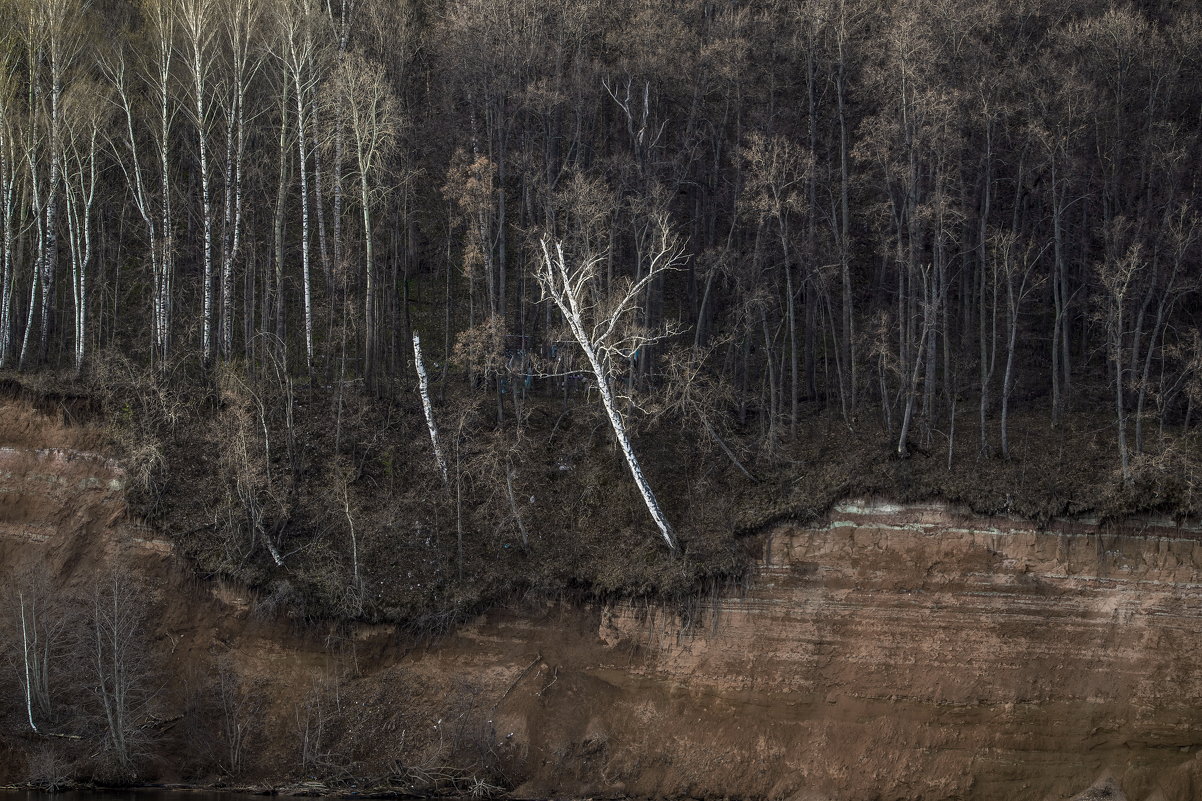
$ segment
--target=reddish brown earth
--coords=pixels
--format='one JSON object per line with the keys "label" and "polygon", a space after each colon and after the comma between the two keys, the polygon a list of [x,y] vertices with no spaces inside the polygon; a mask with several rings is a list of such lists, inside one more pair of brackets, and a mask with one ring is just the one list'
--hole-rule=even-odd
{"label": "reddish brown earth", "polygon": [[[415,646],[388,627],[361,627],[349,633],[301,628],[263,612],[262,600],[235,586],[193,578],[166,538],[126,517],[121,466],[96,454],[100,432],[56,423],[16,400],[0,407],[0,569],[11,575],[40,564],[64,587],[79,586],[105,562],[128,566],[147,578],[158,601],[153,646],[177,684],[221,656],[265,699],[257,771],[269,783],[297,779],[297,713],[319,686],[337,694],[341,718],[330,747],[379,776],[392,764],[472,764],[482,752],[520,797],[628,796],[853,801],[880,799],[1112,799],[1192,801],[1202,795],[1202,529],[1151,520],[1101,528],[1081,519],[1038,530],[1018,519],[983,519],[942,504],[895,506],[875,500],[842,503],[823,526],[777,529],[764,536],[763,554],[743,591],[715,598],[686,626],[676,613],[623,605],[591,609],[562,604],[496,610],[447,637]],[[20,781],[20,754],[0,757],[0,781]],[[168,753],[157,778],[175,778]]]}

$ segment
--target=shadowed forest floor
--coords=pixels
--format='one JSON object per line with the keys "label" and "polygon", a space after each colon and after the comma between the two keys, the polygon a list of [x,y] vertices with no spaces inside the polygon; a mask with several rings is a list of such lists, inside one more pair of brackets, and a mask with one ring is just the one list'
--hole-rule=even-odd
{"label": "shadowed forest floor", "polygon": [[[262,592],[265,604],[295,617],[397,622],[419,631],[441,631],[499,601],[522,597],[641,598],[682,603],[740,578],[758,547],[756,535],[777,522],[809,523],[847,497],[881,497],[902,502],[942,499],[983,515],[1014,514],[1043,524],[1055,517],[1085,516],[1103,521],[1143,513],[1195,518],[1199,512],[1196,432],[1135,461],[1135,480],[1125,487],[1118,475],[1113,423],[1103,415],[1079,411],[1053,429],[1044,409],[1021,409],[1011,417],[1011,459],[981,456],[976,404],[960,403],[950,470],[946,428],[916,426],[907,458],[899,458],[877,410],[866,406],[851,426],[833,411],[810,405],[790,442],[787,431],[769,448],[753,423],[723,429],[728,456],[703,432],[650,423],[637,431],[635,446],[646,473],[682,543],[677,557],[664,549],[603,418],[591,404],[532,394],[522,403],[520,425],[511,410],[499,425],[488,395],[462,390],[437,409],[450,463],[450,483],[444,486],[435,468],[416,391],[343,392],[341,416],[329,387],[272,384],[222,374],[209,386],[62,380],[46,373],[34,385],[7,380],[6,393],[31,396],[51,414],[97,420],[108,433],[107,449],[128,465],[132,509],[173,542],[203,576],[226,576]],[[268,536],[285,564],[277,565],[263,542]],[[734,467],[733,454],[751,477]]]}

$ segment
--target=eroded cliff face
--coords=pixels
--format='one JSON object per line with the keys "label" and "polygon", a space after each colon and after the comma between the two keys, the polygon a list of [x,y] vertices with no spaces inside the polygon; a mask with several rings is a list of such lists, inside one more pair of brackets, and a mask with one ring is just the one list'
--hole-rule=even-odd
{"label": "eroded cliff face", "polygon": [[[319,681],[336,681],[344,715],[326,748],[372,766],[403,758],[468,762],[483,753],[523,797],[634,796],[796,799],[1064,799],[1106,775],[1130,798],[1202,799],[1202,529],[1160,521],[1133,521],[1120,528],[1067,520],[1040,531],[1016,519],[983,519],[944,504],[900,506],[865,499],[843,503],[820,526],[779,528],[763,536],[763,554],[742,590],[701,600],[686,624],[677,612],[627,605],[593,608],[548,604],[500,609],[439,640],[415,644],[388,627],[361,627],[340,638],[270,618],[251,593],[222,583],[192,579],[167,540],[126,517],[121,467],[94,452],[96,433],[52,423],[10,402],[0,434],[0,567],[11,577],[40,566],[64,586],[80,585],[103,564],[119,564],[149,578],[158,604],[151,640],[167,673],[177,684],[219,656],[254,684],[265,701],[259,748],[267,781],[296,778],[299,712]],[[22,780],[18,737],[0,780]],[[163,692],[163,704],[182,703],[183,693]]]}
{"label": "eroded cliff face", "polygon": [[1170,799],[1202,798],[1197,752],[1202,745],[1202,583],[1198,531],[1149,521],[1114,532],[1076,521],[1039,532],[1017,520],[978,519],[940,504],[913,506],[855,502],[836,507],[827,525],[774,531],[745,595],[716,599],[716,614],[685,632],[677,620],[613,607],[598,616],[595,642],[585,635],[554,637],[577,612],[546,622],[497,615],[456,637],[459,670],[483,670],[506,663],[515,671],[528,653],[541,653],[540,667],[517,684],[498,713],[498,724],[526,746],[538,767],[528,795],[624,792],[639,795],[935,799],[1066,798],[1109,772],[1133,799],[1161,791]]}

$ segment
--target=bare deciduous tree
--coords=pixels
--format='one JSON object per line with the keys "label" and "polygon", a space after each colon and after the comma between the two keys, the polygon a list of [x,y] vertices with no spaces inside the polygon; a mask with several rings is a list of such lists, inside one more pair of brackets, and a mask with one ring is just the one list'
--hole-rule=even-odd
{"label": "bare deciduous tree", "polygon": [[543,257],[537,276],[544,295],[558,308],[575,344],[582,350],[596,383],[603,407],[630,471],[651,516],[670,550],[677,550],[676,538],[640,466],[613,390],[619,362],[628,360],[641,349],[666,336],[630,324],[630,317],[647,286],[660,275],[677,267],[683,258],[683,247],[673,232],[665,215],[656,221],[657,241],[647,271],[640,280],[628,283],[607,296],[601,296],[598,285],[600,256],[590,256],[570,266],[561,244],[552,244],[544,237],[541,243]]}
{"label": "bare deciduous tree", "polygon": [[134,776],[139,759],[144,756],[152,731],[145,724],[155,692],[151,682],[151,664],[145,629],[147,606],[146,588],[129,575],[113,569],[98,578],[90,598],[87,642],[90,653],[93,692],[103,717],[104,745],[117,770],[126,776]]}
{"label": "bare deciduous tree", "polygon": [[1121,475],[1124,482],[1130,482],[1131,476],[1127,437],[1125,344],[1130,323],[1128,307],[1135,289],[1135,283],[1141,270],[1146,266],[1142,247],[1136,242],[1097,266],[1098,278],[1103,288],[1101,316],[1107,332],[1107,353],[1111,362],[1111,379],[1114,384],[1114,404]]}
{"label": "bare deciduous tree", "polygon": [[364,253],[364,371],[370,377],[376,364],[379,326],[377,296],[379,292],[374,244],[373,207],[385,189],[382,173],[385,160],[396,145],[400,133],[401,119],[396,97],[386,80],[382,68],[367,61],[357,53],[345,53],[340,59],[325,87],[325,118],[341,131],[351,153],[342,155],[347,164],[337,165],[341,169],[346,169],[358,185]]}
{"label": "bare deciduous tree", "polygon": [[203,229],[202,254],[202,305],[201,322],[203,359],[208,362],[214,354],[215,283],[213,251],[214,220],[209,156],[211,129],[214,57],[215,39],[220,28],[218,22],[221,11],[216,0],[177,0],[179,8],[176,14],[182,41],[181,61],[190,81],[191,102],[187,107],[192,119],[197,143],[201,192],[201,218]]}

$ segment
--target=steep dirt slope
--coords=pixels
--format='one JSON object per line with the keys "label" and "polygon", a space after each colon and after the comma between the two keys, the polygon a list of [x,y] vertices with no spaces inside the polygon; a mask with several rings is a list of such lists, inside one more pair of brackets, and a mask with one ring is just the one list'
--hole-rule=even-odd
{"label": "steep dirt slope", "polygon": [[112,555],[116,542],[140,543],[144,538],[129,531],[124,511],[124,472],[117,463],[94,451],[102,438],[100,432],[92,427],[67,425],[36,410],[27,401],[0,401],[0,565],[13,576],[36,565],[49,567],[60,580],[75,576],[82,563],[95,564]]}
{"label": "steep dirt slope", "polygon": [[[388,627],[298,627],[271,617],[266,600],[221,582],[196,580],[163,540],[125,515],[121,467],[94,452],[100,435],[86,427],[63,425],[14,400],[0,410],[0,567],[10,578],[39,565],[64,587],[80,587],[108,562],[130,567],[146,578],[158,603],[151,639],[170,683],[157,714],[166,721],[186,714],[184,685],[223,659],[260,696],[256,772],[270,783],[302,778],[298,720],[314,710],[314,687],[337,696],[338,716],[331,711],[322,750],[374,781],[408,766],[486,768],[491,781],[510,781],[519,797],[645,796],[798,799],[1066,799],[1094,784],[1112,797],[1185,801],[1202,797],[1202,551],[1199,528],[1136,520],[1120,530],[1073,520],[1038,531],[1015,519],[979,519],[942,504],[900,506],[864,501],[844,503],[820,526],[773,530],[745,589],[700,603],[686,626],[676,613],[627,605],[592,609],[549,603],[498,610],[438,641],[413,644]],[[167,731],[151,771],[158,778],[184,778],[184,738]],[[0,757],[0,781],[22,780],[21,750],[34,741],[17,736]]]}
{"label": "steep dirt slope", "polygon": [[520,793],[531,795],[583,795],[612,792],[648,795],[851,798],[1067,798],[1108,771],[1133,799],[1161,790],[1169,800],[1201,798],[1202,676],[1197,657],[1202,641],[1202,551],[1194,537],[1200,532],[1147,522],[1121,533],[1101,533],[1086,523],[1066,523],[1047,533],[1027,529],[1017,521],[966,518],[945,507],[848,503],[835,510],[827,527],[776,531],[746,595],[717,600],[717,617],[686,632],[671,618],[637,615],[629,608],[608,609],[585,629],[579,612],[563,612],[549,620],[497,615],[464,632],[421,661],[425,670],[495,671],[505,665],[513,676],[537,654],[542,659],[511,690],[497,713],[498,732],[527,748],[535,778]]}

